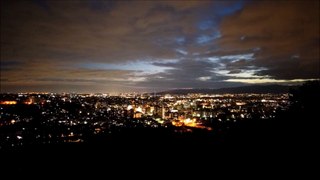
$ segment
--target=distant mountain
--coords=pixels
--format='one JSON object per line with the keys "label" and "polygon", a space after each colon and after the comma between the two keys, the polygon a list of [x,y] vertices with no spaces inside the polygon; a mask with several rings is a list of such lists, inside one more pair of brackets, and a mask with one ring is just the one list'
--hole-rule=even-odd
{"label": "distant mountain", "polygon": [[251,86],[246,86],[229,88],[211,89],[177,89],[166,91],[160,92],[157,94],[183,94],[194,93],[213,94],[217,94],[230,93],[234,94],[247,93],[255,93],[259,94],[268,93],[288,93],[290,89],[294,89],[298,87],[299,86],[294,86],[274,85],[253,85]]}

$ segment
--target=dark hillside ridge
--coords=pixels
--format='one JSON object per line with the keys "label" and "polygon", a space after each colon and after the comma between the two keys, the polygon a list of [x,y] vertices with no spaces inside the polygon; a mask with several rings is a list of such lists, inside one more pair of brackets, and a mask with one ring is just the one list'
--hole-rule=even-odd
{"label": "dark hillside ridge", "polygon": [[231,93],[233,94],[250,93],[262,94],[269,93],[277,94],[282,93],[288,93],[290,89],[295,89],[299,86],[294,86],[274,85],[253,85],[251,86],[246,86],[229,88],[211,89],[177,89],[166,91],[160,92],[157,94],[183,94],[194,93],[213,94],[218,94]]}

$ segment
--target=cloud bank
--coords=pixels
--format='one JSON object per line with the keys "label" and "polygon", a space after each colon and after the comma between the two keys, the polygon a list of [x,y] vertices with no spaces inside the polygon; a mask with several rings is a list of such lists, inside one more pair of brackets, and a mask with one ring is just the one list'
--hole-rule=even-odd
{"label": "cloud bank", "polygon": [[268,1],[253,2],[249,1],[159,1],[155,2],[147,1],[17,1],[1,1],[1,92],[16,91],[94,92],[155,91],[173,88],[214,88],[238,86],[250,83],[290,83],[319,78],[319,1],[282,1],[278,2]]}

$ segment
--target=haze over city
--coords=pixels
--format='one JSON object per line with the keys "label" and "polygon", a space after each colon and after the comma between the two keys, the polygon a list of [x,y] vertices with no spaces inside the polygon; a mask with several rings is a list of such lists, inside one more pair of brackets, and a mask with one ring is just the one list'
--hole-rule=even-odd
{"label": "haze over city", "polygon": [[32,91],[43,92],[107,92],[111,93],[128,92],[149,92],[180,88],[218,88],[242,86],[250,84],[292,84],[319,79],[319,1],[247,1],[241,0],[233,1],[78,1],[1,1],[1,92],[28,92]]}

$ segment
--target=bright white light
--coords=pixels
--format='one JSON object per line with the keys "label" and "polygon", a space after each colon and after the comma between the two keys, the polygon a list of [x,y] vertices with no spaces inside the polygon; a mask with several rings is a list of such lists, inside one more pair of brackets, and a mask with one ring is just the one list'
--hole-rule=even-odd
{"label": "bright white light", "polygon": [[186,118],[188,119],[184,119],[186,120],[183,122],[188,123],[192,122],[190,118]]}
{"label": "bright white light", "polygon": [[197,78],[201,81],[206,81],[211,79],[211,77],[209,76],[206,76],[202,77]]}
{"label": "bright white light", "polygon": [[132,109],[133,109],[132,105],[128,105],[127,108],[128,111]]}
{"label": "bright white light", "polygon": [[142,112],[142,108],[140,107],[139,107],[134,110],[137,112]]}
{"label": "bright white light", "polygon": [[[168,63],[175,63],[179,61],[178,59],[156,59],[154,60],[142,60],[132,61],[129,63],[87,63],[79,64],[80,67],[84,67],[92,69],[97,69],[116,70],[123,70],[138,71],[142,71],[146,73],[156,73],[163,72],[168,69],[172,69],[171,67],[159,66],[153,63],[157,62]],[[187,52],[180,49],[176,50],[181,53],[187,53]]]}

